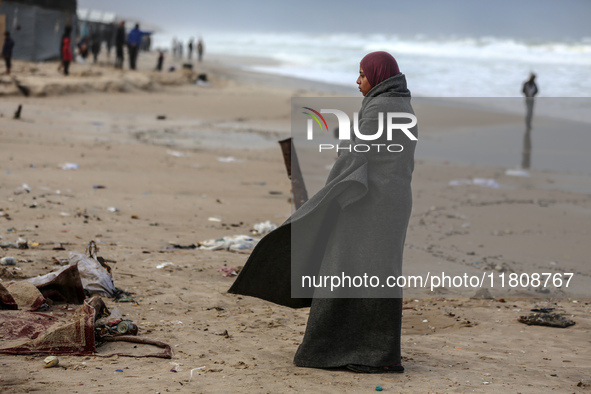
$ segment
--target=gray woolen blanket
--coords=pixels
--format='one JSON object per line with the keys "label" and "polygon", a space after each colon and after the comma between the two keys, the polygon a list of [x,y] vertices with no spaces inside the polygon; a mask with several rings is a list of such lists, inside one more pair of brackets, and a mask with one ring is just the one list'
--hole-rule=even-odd
{"label": "gray woolen blanket", "polygon": [[[278,228],[263,238],[255,248],[229,292],[257,297],[282,305],[295,308],[311,306],[310,315],[304,338],[295,356],[295,364],[299,366],[325,368],[357,364],[373,366],[394,365],[400,363],[400,336],[402,313],[402,290],[385,288],[374,289],[360,288],[353,294],[346,291],[331,292],[326,289],[303,290],[295,287],[300,285],[299,274],[338,275],[346,271],[348,275],[372,274],[385,281],[384,275],[399,276],[401,272],[404,242],[412,205],[411,183],[416,142],[410,140],[401,132],[394,131],[391,142],[384,137],[370,143],[400,144],[405,148],[399,153],[372,150],[364,153],[348,152],[341,153],[332,169],[325,186]],[[378,114],[392,112],[414,113],[404,74],[398,74],[372,88],[363,101],[359,114],[359,130],[366,135],[374,134],[378,127]],[[341,145],[364,143],[355,137],[350,141],[344,141]],[[417,137],[417,127],[410,130]]]}

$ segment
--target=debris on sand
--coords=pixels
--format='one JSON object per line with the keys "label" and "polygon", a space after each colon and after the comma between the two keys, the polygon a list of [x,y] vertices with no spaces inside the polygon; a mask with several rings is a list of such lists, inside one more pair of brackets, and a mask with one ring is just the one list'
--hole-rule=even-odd
{"label": "debris on sand", "polygon": [[537,312],[526,316],[522,316],[517,320],[520,322],[529,325],[534,325],[554,327],[565,328],[574,325],[575,323],[574,321],[566,318],[556,313],[551,313]]}

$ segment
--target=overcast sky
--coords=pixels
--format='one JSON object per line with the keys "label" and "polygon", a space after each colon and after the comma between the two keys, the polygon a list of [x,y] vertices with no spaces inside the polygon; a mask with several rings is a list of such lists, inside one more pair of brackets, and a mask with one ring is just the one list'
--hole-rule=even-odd
{"label": "overcast sky", "polygon": [[215,31],[274,32],[349,33],[363,33],[448,35],[475,36],[491,35],[501,37],[510,37],[536,39],[553,39],[591,37],[591,1],[585,0],[421,0],[405,1],[389,0],[373,1],[325,0],[300,0],[296,1],[260,0],[231,1],[227,0],[78,0],[79,7],[114,12],[121,16],[132,17],[160,27],[168,31],[193,29],[200,34]]}

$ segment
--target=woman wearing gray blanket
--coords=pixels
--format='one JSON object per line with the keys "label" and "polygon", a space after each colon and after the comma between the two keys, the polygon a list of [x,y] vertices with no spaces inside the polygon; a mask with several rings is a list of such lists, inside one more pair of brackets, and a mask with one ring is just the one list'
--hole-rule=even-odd
{"label": "woman wearing gray blanket", "polygon": [[[387,52],[374,52],[365,56],[360,62],[359,89],[364,97],[358,116],[358,128],[354,128],[351,139],[340,143],[339,155],[324,187],[291,216],[285,223],[260,241],[229,292],[253,296],[290,307],[311,307],[306,332],[295,356],[294,363],[301,367],[324,368],[344,367],[357,372],[370,373],[403,372],[400,349],[402,310],[402,292],[400,288],[385,286],[387,277],[401,276],[403,249],[412,205],[411,182],[417,133],[416,122],[405,77],[399,70],[396,60]],[[367,275],[381,281],[379,285],[351,286],[334,291],[316,286],[311,293],[293,292],[294,288],[304,284],[299,273],[323,278],[329,276],[356,277]],[[402,126],[393,118],[406,118],[407,128],[390,126]],[[301,298],[293,298],[292,294],[307,294]]]}

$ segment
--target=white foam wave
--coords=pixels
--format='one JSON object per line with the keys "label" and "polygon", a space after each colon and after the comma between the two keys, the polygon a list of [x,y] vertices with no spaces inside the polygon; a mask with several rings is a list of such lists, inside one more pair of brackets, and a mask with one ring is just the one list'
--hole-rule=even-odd
{"label": "white foam wave", "polygon": [[[365,34],[334,34],[314,35],[305,33],[281,34],[261,33],[211,33],[206,36],[206,49],[210,53],[263,57],[277,61],[277,66],[256,66],[256,70],[351,86],[355,85],[360,59],[368,52],[378,50],[388,51],[396,57],[402,70],[406,75],[413,93],[431,96],[459,96],[504,97],[521,95],[521,85],[531,70],[537,73],[541,96],[558,97],[591,97],[591,79],[589,73],[591,62],[591,37],[575,41],[529,41],[510,38],[486,37],[428,37],[424,36],[404,37],[395,35]],[[161,35],[157,45],[170,46],[171,35]],[[187,39],[191,35],[176,31],[177,36]]]}

